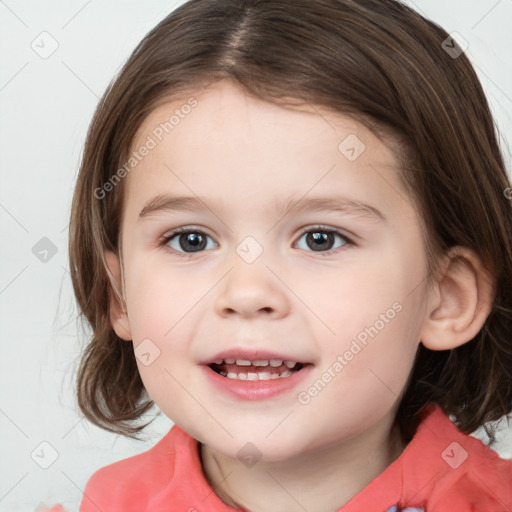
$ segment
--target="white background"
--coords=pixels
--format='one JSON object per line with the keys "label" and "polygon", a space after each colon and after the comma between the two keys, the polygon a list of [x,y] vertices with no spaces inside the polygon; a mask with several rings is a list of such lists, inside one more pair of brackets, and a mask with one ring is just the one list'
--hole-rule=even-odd
{"label": "white background", "polygon": [[[52,505],[60,501],[70,512],[77,511],[83,489],[88,478],[99,467],[148,449],[170,429],[172,422],[161,414],[147,432],[145,442],[135,442],[100,430],[81,418],[74,397],[75,372],[81,347],[85,340],[75,321],[76,312],[68,270],[67,247],[67,227],[72,193],[87,128],[99,97],[136,45],[151,28],[182,2],[155,0],[151,2],[111,0],[107,2],[76,0],[66,2],[6,0],[0,2],[0,41],[3,49],[0,58],[0,164],[1,174],[0,197],[1,263],[0,270],[1,353],[0,362],[0,512],[33,511],[40,501]],[[501,140],[509,171],[512,166],[509,146],[512,136],[512,0],[417,0],[408,3],[449,31],[458,31],[469,43],[468,53],[488,95],[501,135]],[[42,31],[47,31],[58,43],[58,49],[44,60],[30,47]],[[49,237],[58,252],[44,264],[33,254],[32,248],[43,237]],[[512,457],[512,437],[507,437],[497,449],[503,457]],[[42,469],[31,456],[40,463],[51,462],[52,448],[58,456],[48,469]]]}

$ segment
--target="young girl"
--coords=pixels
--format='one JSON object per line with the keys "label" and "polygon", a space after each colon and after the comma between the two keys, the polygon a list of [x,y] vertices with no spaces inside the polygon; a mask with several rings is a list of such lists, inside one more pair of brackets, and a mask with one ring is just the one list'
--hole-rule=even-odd
{"label": "young girl", "polygon": [[[512,466],[470,433],[512,411],[512,211],[510,187],[488,104],[476,75],[460,45],[441,28],[395,0],[191,0],[174,11],[145,37],[101,100],[90,127],[74,198],[70,230],[71,273],[78,304],[94,331],[78,374],[78,400],[85,417],[102,428],[133,437],[145,426],[135,421],[155,404],[176,424],[151,450],[104,467],[91,476],[83,493],[80,512],[246,511],[255,512],[512,511]],[[492,444],[495,432],[486,425]]]}

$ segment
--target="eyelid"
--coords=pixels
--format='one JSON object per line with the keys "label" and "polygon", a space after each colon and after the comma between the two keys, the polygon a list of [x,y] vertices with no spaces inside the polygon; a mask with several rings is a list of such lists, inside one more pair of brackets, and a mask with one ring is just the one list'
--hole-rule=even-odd
{"label": "eyelid", "polygon": [[213,238],[208,229],[201,226],[195,225],[185,225],[172,229],[168,230],[160,239],[171,238],[178,234],[190,232],[199,232],[207,235]]}
{"label": "eyelid", "polygon": [[[338,228],[331,226],[319,224],[312,224],[301,229],[300,236],[315,229],[339,233],[352,242],[360,237],[345,229]],[[214,238],[205,227],[194,225],[186,225],[167,231],[159,240],[167,239],[181,233],[195,231],[203,233],[213,238]]]}
{"label": "eyelid", "polygon": [[317,230],[318,231],[322,231],[331,232],[339,235],[346,239],[350,243],[353,245],[356,245],[354,240],[358,238],[355,234],[353,234],[345,229],[337,228],[331,226],[319,224],[314,224],[303,228],[300,233],[299,238],[306,233]]}
{"label": "eyelid", "polygon": [[[218,247],[218,242],[215,242],[214,237],[209,233],[207,229],[199,226],[191,225],[185,225],[168,231],[158,239],[158,247],[165,246],[174,238],[179,235],[183,233],[187,233],[191,232],[196,233],[201,233],[211,238]],[[189,253],[177,251],[168,247],[172,252],[181,256],[189,256],[197,254],[193,252]],[[198,251],[198,254],[202,253],[208,251]]]}

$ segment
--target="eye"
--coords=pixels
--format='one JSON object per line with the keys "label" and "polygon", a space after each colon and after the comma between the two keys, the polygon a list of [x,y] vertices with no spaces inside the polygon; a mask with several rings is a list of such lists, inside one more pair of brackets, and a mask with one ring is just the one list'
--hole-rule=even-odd
{"label": "eye", "polygon": [[[299,242],[305,237],[305,247],[298,247],[302,249],[310,249],[314,252],[328,252],[334,249],[348,245],[353,245],[350,239],[337,230],[329,229],[320,226],[314,229],[309,228],[309,231],[303,232],[297,244],[299,246]],[[332,246],[336,238],[340,239],[342,243],[335,246]]]}
{"label": "eye", "polygon": [[[163,237],[160,243],[168,246],[172,249],[178,252],[182,252],[189,254],[202,251],[206,249],[211,249],[211,243],[208,247],[208,239],[213,240],[207,234],[189,227],[187,228],[181,228],[176,230],[170,234]],[[218,245],[213,241],[214,247]]]}
{"label": "eye", "polygon": [[[180,228],[165,236],[160,240],[160,245],[167,246],[178,253],[183,255],[195,253],[214,248],[218,246],[209,235],[199,230],[189,226]],[[352,241],[338,230],[326,228],[319,226],[302,233],[296,245],[301,249],[310,249],[314,252],[329,252],[335,249],[349,245],[354,245]],[[300,246],[300,242],[304,238],[306,246]],[[336,238],[342,241],[338,245],[334,245]],[[210,239],[212,243],[208,243]]]}

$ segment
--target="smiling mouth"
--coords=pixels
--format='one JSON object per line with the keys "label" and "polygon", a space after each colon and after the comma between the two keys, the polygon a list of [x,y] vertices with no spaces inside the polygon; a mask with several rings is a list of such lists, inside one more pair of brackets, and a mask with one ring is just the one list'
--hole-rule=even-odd
{"label": "smiling mouth", "polygon": [[288,377],[310,364],[298,363],[290,361],[272,360],[268,361],[253,361],[228,359],[218,363],[212,363],[208,365],[212,370],[224,377],[236,380],[268,380],[284,378]]}

